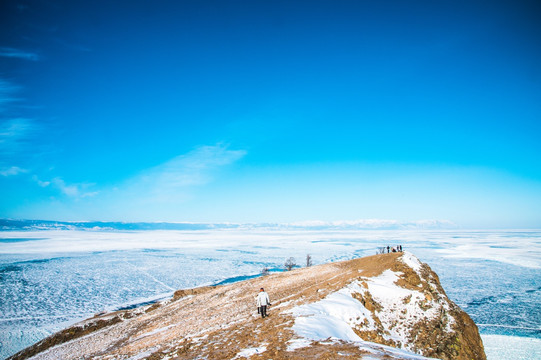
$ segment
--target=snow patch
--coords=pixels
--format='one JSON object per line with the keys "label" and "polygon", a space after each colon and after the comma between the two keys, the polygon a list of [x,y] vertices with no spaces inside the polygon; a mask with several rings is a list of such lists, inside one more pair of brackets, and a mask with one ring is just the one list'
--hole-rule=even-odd
{"label": "snow patch", "polygon": [[136,355],[129,358],[127,359],[130,360],[141,360],[146,358],[152,354],[156,349],[157,348],[152,348],[152,349],[142,352]]}
{"label": "snow patch", "polygon": [[274,306],[275,309],[278,308],[287,306],[292,302],[290,301],[286,301]]}
{"label": "snow patch", "polygon": [[136,340],[149,336],[162,332],[176,325],[170,325],[165,327],[159,328],[141,335],[134,339]]}
{"label": "snow patch", "polygon": [[289,352],[294,351],[301,348],[310,346],[312,342],[311,341],[304,338],[297,338],[299,339],[295,339],[288,341],[288,345],[287,350]]}
{"label": "snow patch", "polygon": [[350,341],[361,341],[362,339],[353,331],[352,327],[360,323],[366,319],[371,320],[370,312],[358,301],[353,298],[351,294],[351,289],[345,288],[335,293],[329,295],[324,299],[315,303],[307,304],[296,307],[289,311],[296,317],[293,329],[299,336],[312,340],[321,340],[329,338],[340,339]]}
{"label": "snow patch", "polygon": [[422,264],[416,256],[415,256],[411,253],[407,251],[404,251],[400,259],[401,261],[411,268],[417,273],[419,274]]}
{"label": "snow patch", "polygon": [[241,350],[233,359],[236,359],[242,357],[248,358],[252,356],[253,355],[260,354],[266,351],[267,343],[265,343],[260,346],[256,348],[249,348]]}
{"label": "snow patch", "polygon": [[[428,321],[440,317],[443,310],[448,310],[447,301],[443,298],[435,299],[430,295],[419,291],[406,289],[396,285],[401,274],[388,269],[380,275],[372,278],[362,278],[314,303],[302,305],[294,308],[289,311],[296,319],[292,328],[297,335],[308,340],[319,340],[332,339],[365,343],[360,336],[355,333],[354,329],[361,331],[381,331],[378,327],[383,326],[382,334],[385,339],[394,341],[400,347],[406,350],[413,351],[412,345],[409,345],[409,332],[413,325],[421,321]],[[405,254],[405,263],[417,271],[421,268],[421,264],[412,254]],[[359,297],[364,298],[363,302],[372,300],[381,306],[381,310],[374,309],[374,314],[364,306]],[[455,320],[447,315],[447,330],[452,331],[451,325]],[[379,319],[380,325],[375,321]]]}

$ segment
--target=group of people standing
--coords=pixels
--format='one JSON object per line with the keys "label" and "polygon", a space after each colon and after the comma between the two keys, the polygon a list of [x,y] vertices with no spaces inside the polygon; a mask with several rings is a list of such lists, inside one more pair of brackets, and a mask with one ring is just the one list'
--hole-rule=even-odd
{"label": "group of people standing", "polygon": [[400,245],[395,246],[397,247],[392,247],[388,246],[386,247],[387,249],[387,253],[394,252],[392,253],[397,252],[402,252],[403,250],[402,251],[402,246]]}

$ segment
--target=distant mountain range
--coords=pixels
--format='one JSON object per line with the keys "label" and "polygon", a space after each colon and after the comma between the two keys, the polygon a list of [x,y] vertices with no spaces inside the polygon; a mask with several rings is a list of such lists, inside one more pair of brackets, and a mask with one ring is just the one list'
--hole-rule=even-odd
{"label": "distant mountain range", "polygon": [[222,229],[245,229],[249,228],[274,229],[343,230],[354,230],[358,229],[377,230],[432,229],[457,229],[458,227],[455,223],[445,220],[432,220],[404,221],[377,219],[365,219],[349,221],[309,221],[286,223],[221,223],[163,222],[117,222],[83,221],[74,222],[70,221],[26,220],[0,219],[0,231],[27,230],[82,230],[107,231],[168,230],[199,230]]}

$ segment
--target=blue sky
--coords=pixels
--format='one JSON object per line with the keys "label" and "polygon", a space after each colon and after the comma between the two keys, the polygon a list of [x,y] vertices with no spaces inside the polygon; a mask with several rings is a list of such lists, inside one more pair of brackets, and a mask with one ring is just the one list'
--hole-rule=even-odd
{"label": "blue sky", "polygon": [[541,7],[537,1],[386,1],[117,1],[113,2],[33,1],[3,1],[0,8],[0,217],[63,220],[242,222],[285,222],[315,220],[393,219],[403,221],[426,219],[450,220],[463,227],[534,228],[541,227],[541,45]]}

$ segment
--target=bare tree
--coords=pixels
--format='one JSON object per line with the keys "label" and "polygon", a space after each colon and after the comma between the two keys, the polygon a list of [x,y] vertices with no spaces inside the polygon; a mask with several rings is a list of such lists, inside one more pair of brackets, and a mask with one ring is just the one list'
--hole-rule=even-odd
{"label": "bare tree", "polygon": [[382,254],[386,253],[386,247],[378,247],[376,251],[376,254]]}
{"label": "bare tree", "polygon": [[306,257],[306,267],[308,267],[312,266],[312,258],[310,254],[307,254]]}
{"label": "bare tree", "polygon": [[290,271],[293,267],[297,266],[295,259],[292,256],[285,261],[284,265],[287,271]]}

